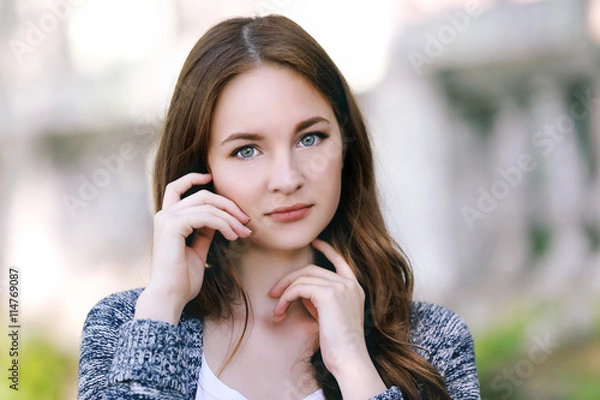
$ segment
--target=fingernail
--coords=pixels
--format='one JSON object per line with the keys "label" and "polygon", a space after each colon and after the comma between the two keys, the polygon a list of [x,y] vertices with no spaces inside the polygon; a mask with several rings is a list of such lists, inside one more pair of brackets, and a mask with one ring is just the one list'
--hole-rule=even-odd
{"label": "fingernail", "polygon": [[245,232],[246,230],[248,234],[251,234],[252,233],[252,229],[251,231],[248,227],[244,226]]}

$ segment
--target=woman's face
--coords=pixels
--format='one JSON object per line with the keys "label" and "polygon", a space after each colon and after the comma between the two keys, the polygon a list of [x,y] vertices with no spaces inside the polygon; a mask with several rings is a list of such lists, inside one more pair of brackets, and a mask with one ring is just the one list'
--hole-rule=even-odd
{"label": "woman's face", "polygon": [[236,77],[226,85],[217,102],[212,121],[208,160],[216,193],[233,200],[252,219],[248,225],[253,232],[250,238],[252,243],[261,247],[284,250],[294,250],[308,245],[330,222],[339,204],[343,161],[341,132],[329,103],[322,96],[305,78],[288,68],[270,65],[264,65]]}

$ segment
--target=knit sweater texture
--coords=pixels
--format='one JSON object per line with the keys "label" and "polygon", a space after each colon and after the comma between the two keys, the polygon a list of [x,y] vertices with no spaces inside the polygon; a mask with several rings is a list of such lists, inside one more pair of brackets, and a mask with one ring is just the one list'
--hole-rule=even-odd
{"label": "knit sweater texture", "polygon": [[[134,320],[135,305],[142,288],[109,295],[94,306],[88,315],[83,328],[79,362],[78,400],[195,400],[203,348],[203,333],[202,322],[184,310],[178,325],[148,319]],[[459,316],[440,306],[422,302],[412,302],[411,307],[411,342],[419,347],[414,349],[435,367],[444,379],[451,398],[455,400],[480,400],[478,378],[475,363],[472,337],[466,325]],[[400,400],[404,398],[398,387],[393,386],[371,399],[375,400]]]}

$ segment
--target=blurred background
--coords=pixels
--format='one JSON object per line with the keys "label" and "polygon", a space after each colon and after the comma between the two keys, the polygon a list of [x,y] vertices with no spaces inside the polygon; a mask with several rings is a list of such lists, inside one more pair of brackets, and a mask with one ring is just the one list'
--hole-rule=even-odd
{"label": "blurred background", "polygon": [[416,297],[447,306],[462,315],[474,334],[483,399],[599,399],[600,387],[600,0],[383,0],[373,1],[225,0],[0,0],[0,258],[2,297],[1,369],[9,368],[8,305],[9,267],[19,271],[20,372],[19,391],[11,390],[3,372],[0,393],[2,399],[75,399],[80,330],[89,309],[100,299],[112,292],[145,285],[149,275],[152,209],[150,188],[153,145],[183,61],[199,36],[214,24],[230,16],[281,13],[297,21],[325,47],[357,93],[373,136],[382,201],[391,231],[413,261],[417,282]]}

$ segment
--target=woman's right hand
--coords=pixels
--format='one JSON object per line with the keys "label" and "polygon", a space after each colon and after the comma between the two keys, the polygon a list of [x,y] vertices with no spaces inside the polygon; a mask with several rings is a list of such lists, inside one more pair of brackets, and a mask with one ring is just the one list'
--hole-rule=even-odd
{"label": "woman's right hand", "polygon": [[[201,190],[181,200],[182,195],[195,185],[207,185],[212,179],[211,174],[190,173],[166,185],[162,209],[154,216],[154,231],[151,281],[137,301],[135,318],[155,319],[177,324],[184,306],[198,294],[202,286],[208,251],[216,229],[229,241],[250,236],[251,232],[245,225],[251,220],[233,201],[207,190]],[[195,232],[191,246],[186,246],[186,238]]]}

